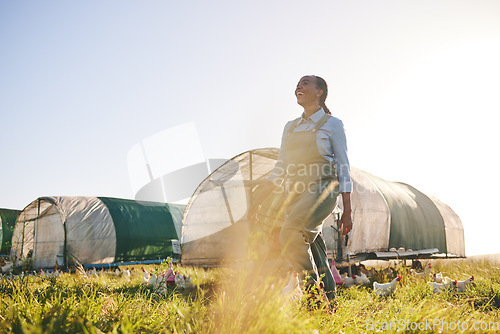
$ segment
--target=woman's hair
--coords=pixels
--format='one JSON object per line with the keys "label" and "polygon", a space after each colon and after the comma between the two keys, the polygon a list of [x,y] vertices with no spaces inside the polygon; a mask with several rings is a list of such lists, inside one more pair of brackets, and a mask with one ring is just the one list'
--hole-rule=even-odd
{"label": "woman's hair", "polygon": [[320,105],[326,113],[331,115],[331,113],[329,109],[327,107],[325,103],[328,93],[328,89],[326,81],[322,78],[314,75],[314,76],[316,79],[316,83],[318,88],[324,91],[320,98]]}

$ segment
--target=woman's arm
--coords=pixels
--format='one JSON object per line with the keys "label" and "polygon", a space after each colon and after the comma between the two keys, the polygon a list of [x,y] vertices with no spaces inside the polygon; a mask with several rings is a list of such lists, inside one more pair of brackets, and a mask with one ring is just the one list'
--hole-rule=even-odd
{"label": "woman's arm", "polygon": [[340,220],[339,229],[340,230],[342,235],[345,235],[351,231],[352,227],[352,221],[351,212],[352,214],[351,206],[351,202],[350,193],[348,192],[343,192],[342,194],[341,192],[342,198],[343,208],[343,212],[342,216]]}
{"label": "woman's arm", "polygon": [[335,119],[333,123],[331,138],[330,136],[334,158],[334,162],[336,166],[340,191],[342,195],[343,209],[343,213],[339,223],[339,228],[342,234],[345,235],[351,231],[352,227],[352,219],[351,215],[352,211],[350,194],[352,190],[352,183],[350,173],[350,165],[347,153],[347,145],[344,127],[342,121]]}
{"label": "woman's arm", "polygon": [[352,192],[352,183],[350,173],[350,165],[348,157],[347,148],[347,144],[345,132],[343,124],[341,120],[337,119],[332,119],[330,122],[331,125],[330,130],[330,138],[333,152],[334,162],[336,166],[339,184],[340,192],[344,193]]}

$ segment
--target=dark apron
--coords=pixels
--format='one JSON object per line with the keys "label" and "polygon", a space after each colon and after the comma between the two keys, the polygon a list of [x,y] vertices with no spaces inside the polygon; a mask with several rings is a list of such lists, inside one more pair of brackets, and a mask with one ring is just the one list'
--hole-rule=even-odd
{"label": "dark apron", "polygon": [[339,192],[338,183],[335,167],[319,153],[317,146],[317,130],[332,116],[325,114],[316,124],[312,130],[293,132],[299,121],[295,120],[288,132],[284,149],[287,163],[287,176],[284,183],[287,194],[285,202],[285,220],[280,233],[280,242],[283,255],[297,272],[310,276],[306,284],[311,285],[321,279],[324,283],[328,298],[331,299],[335,297],[335,283],[329,267],[326,255],[326,246],[321,231],[324,219],[331,214],[336,204],[337,198]]}

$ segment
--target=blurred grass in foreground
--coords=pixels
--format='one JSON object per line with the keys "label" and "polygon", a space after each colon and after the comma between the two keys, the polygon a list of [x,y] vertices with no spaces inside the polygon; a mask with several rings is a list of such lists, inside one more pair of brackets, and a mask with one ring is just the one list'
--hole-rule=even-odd
{"label": "blurred grass in foreground", "polygon": [[[387,332],[495,333],[500,331],[500,268],[494,263],[468,260],[438,260],[432,262],[434,272],[440,272],[453,279],[463,280],[471,275],[475,275],[475,282],[466,293],[459,294],[449,293],[433,294],[426,282],[407,273],[403,267],[396,268],[404,280],[393,295],[387,298],[377,298],[370,287],[355,287],[348,289],[339,289],[338,296],[339,307],[333,314],[318,310],[306,309],[301,302],[288,302],[280,297],[281,289],[286,285],[288,278],[266,277],[251,269],[208,269],[176,267],[176,271],[190,275],[198,288],[191,291],[183,291],[171,286],[165,294],[158,294],[142,285],[142,273],[137,266],[130,278],[116,276],[112,273],[84,278],[77,274],[66,274],[50,279],[31,276],[21,278],[0,280],[0,332],[31,333],[272,333],[369,333],[377,329]],[[161,266],[148,266],[148,269],[165,269]],[[413,323],[422,327],[415,329]]]}

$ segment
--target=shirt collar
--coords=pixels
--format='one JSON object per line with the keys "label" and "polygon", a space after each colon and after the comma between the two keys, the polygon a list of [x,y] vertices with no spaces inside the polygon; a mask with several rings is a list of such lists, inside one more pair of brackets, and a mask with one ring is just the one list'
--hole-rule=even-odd
{"label": "shirt collar", "polygon": [[[317,112],[310,116],[309,119],[312,120],[313,123],[317,123],[323,116],[325,113],[323,109],[324,108],[320,108]],[[302,113],[300,123],[304,121],[308,119],[306,118],[305,117],[305,113]]]}

